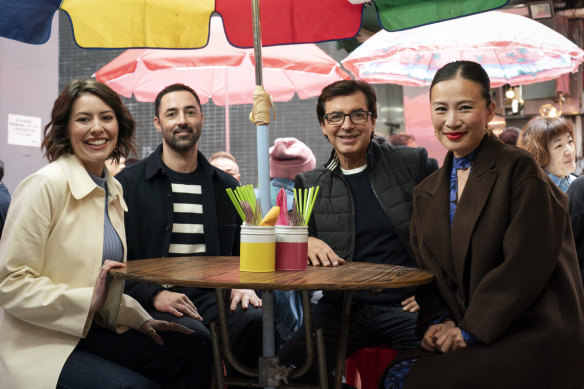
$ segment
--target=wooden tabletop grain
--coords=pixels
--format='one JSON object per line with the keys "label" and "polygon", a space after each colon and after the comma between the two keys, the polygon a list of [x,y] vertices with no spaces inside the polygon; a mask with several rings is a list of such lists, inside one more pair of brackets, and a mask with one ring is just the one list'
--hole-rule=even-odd
{"label": "wooden tabletop grain", "polygon": [[110,276],[123,279],[181,286],[216,288],[245,288],[265,290],[372,290],[420,285],[428,283],[432,280],[432,274],[425,270],[389,265],[360,262],[351,262],[335,267],[318,267],[308,266],[307,271],[279,271],[264,273],[243,272],[239,270],[239,256],[198,256],[196,257],[179,257],[157,258],[128,261],[125,269],[110,269]]}

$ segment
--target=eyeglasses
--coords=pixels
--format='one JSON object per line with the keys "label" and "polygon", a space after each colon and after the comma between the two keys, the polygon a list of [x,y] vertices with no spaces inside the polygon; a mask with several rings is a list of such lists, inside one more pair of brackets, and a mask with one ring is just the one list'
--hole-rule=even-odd
{"label": "eyeglasses", "polygon": [[371,112],[367,111],[359,110],[358,111],[354,111],[348,114],[340,112],[332,112],[328,114],[323,115],[323,118],[327,121],[329,125],[343,125],[346,116],[349,116],[352,123],[355,124],[361,124],[366,123],[370,114],[371,116]]}

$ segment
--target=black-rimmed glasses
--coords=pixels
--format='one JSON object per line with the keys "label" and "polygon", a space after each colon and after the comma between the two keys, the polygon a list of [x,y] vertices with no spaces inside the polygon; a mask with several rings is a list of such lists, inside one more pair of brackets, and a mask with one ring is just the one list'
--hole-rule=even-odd
{"label": "black-rimmed glasses", "polygon": [[371,112],[367,111],[359,110],[358,111],[354,111],[348,114],[341,112],[333,112],[323,115],[323,118],[327,121],[329,125],[341,125],[344,121],[347,116],[349,116],[352,123],[355,124],[361,124],[366,123],[370,114],[371,116]]}

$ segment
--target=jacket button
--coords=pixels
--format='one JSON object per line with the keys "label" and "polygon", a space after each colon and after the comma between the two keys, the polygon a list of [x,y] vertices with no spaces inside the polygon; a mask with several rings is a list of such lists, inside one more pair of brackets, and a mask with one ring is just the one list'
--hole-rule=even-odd
{"label": "jacket button", "polygon": [[167,224],[165,228],[167,232],[170,228],[170,224]]}

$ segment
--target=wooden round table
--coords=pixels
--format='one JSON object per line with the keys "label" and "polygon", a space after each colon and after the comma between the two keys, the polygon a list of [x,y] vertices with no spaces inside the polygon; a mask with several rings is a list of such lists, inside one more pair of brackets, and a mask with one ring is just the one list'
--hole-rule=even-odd
{"label": "wooden round table", "polygon": [[[212,288],[216,288],[219,316],[219,323],[224,334],[226,333],[226,308],[222,298],[224,289],[253,289],[262,290],[263,310],[263,347],[264,361],[260,360],[260,372],[255,374],[259,379],[259,383],[266,387],[274,387],[279,385],[279,380],[274,377],[277,366],[277,359],[275,355],[273,313],[273,290],[297,290],[303,292],[303,309],[309,309],[308,290],[331,290],[344,291],[343,310],[336,371],[343,372],[348,335],[351,295],[354,290],[377,290],[422,285],[430,282],[434,276],[426,270],[365,262],[351,262],[334,267],[318,267],[310,266],[304,271],[278,271],[263,273],[244,272],[239,270],[239,257],[218,256],[214,257],[196,256],[198,257],[179,257],[157,258],[129,261],[124,269],[111,269],[109,275],[115,278],[166,285]],[[335,388],[342,388],[342,374],[336,374]],[[326,375],[319,364],[321,375],[320,387],[326,386]],[[229,351],[226,356],[230,363],[237,365],[237,361],[232,361]],[[226,382],[218,376],[218,388]],[[308,318],[304,325],[309,329],[311,324]],[[307,365],[312,363],[312,358],[307,358]],[[299,370],[307,370],[308,366],[303,366]],[[215,376],[220,374],[218,369]]]}

